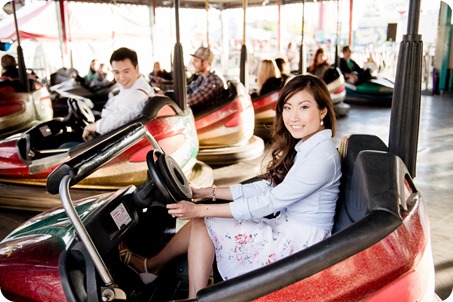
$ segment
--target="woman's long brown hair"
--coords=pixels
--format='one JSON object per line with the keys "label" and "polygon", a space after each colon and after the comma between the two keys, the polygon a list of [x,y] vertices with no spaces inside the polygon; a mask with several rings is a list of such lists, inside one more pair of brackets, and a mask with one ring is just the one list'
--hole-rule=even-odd
{"label": "woman's long brown hair", "polygon": [[327,113],[323,120],[325,128],[332,130],[332,136],[335,136],[335,123],[336,119],[331,98],[327,86],[322,80],[315,76],[311,75],[300,75],[293,78],[285,85],[281,91],[276,108],[276,116],[274,122],[274,127],[272,137],[272,158],[267,167],[267,171],[261,175],[261,178],[271,181],[271,184],[275,186],[281,183],[292,166],[294,162],[296,151],[294,147],[298,143],[300,139],[295,139],[290,133],[285,126],[282,117],[283,107],[287,100],[296,93],[304,90],[312,94],[320,110],[327,108]]}

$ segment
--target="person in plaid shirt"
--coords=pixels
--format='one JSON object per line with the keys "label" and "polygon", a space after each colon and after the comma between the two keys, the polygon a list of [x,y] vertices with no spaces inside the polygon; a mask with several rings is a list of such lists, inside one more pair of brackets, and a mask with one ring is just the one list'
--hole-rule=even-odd
{"label": "person in plaid shirt", "polygon": [[217,100],[223,97],[227,88],[226,84],[223,78],[210,69],[214,58],[212,51],[208,48],[204,47],[200,47],[193,55],[193,61],[192,63],[196,70],[198,77],[188,85],[187,90],[188,95],[186,100],[194,113],[204,108],[206,108]]}

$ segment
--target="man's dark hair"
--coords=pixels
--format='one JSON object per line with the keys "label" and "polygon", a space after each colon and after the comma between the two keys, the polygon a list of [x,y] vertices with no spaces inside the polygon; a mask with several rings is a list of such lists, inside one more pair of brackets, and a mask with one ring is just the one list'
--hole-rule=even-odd
{"label": "man's dark hair", "polygon": [[350,48],[350,47],[346,45],[347,46],[345,46],[342,48],[342,52],[344,52],[351,49]]}
{"label": "man's dark hair", "polygon": [[123,47],[118,49],[113,52],[110,58],[110,63],[111,65],[113,61],[122,61],[126,59],[130,59],[131,63],[135,68],[138,64],[138,59],[137,54],[135,51],[125,47]]}

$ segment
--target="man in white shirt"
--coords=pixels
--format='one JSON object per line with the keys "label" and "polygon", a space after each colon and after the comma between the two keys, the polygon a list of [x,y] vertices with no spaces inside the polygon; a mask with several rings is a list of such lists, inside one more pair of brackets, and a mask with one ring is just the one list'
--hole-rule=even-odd
{"label": "man in white shirt", "polygon": [[115,96],[109,99],[101,113],[101,118],[94,123],[87,125],[84,129],[82,137],[85,141],[90,140],[95,133],[103,134],[115,129],[126,124],[138,116],[139,116],[148,98],[154,95],[154,91],[139,71],[138,59],[136,51],[123,47],[118,49],[111,54],[110,62],[115,79],[120,87],[120,92]]}

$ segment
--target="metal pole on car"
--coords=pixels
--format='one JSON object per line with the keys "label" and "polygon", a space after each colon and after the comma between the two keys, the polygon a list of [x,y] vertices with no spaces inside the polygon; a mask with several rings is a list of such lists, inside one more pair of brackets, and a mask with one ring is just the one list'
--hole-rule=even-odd
{"label": "metal pole on car", "polygon": [[28,92],[30,91],[30,87],[28,79],[27,72],[25,64],[23,52],[20,41],[20,36],[17,19],[15,1],[11,1],[12,4],[14,20],[17,39],[17,50],[19,73],[19,77],[20,81],[23,86],[25,91]]}
{"label": "metal pole on car", "polygon": [[247,0],[243,0],[243,36],[241,49],[240,58],[240,82],[243,84],[247,92],[249,87],[248,78],[248,67],[247,60],[248,60],[247,56],[246,35],[246,18]]}
{"label": "metal pole on car", "polygon": [[302,16],[301,35],[301,42],[299,54],[299,68],[298,73],[301,74],[305,74],[306,72],[305,62],[304,57],[305,59],[304,52],[304,32],[305,12],[305,0],[303,0],[302,3]]}
{"label": "metal pole on car", "polygon": [[420,10],[420,4],[421,0],[413,0],[409,2],[409,10],[407,34],[403,36],[403,40],[400,45],[395,84],[390,121],[389,146],[389,151],[394,154],[398,155],[403,161],[407,167],[412,177],[416,177],[416,165],[420,114],[421,92],[422,68],[423,43],[421,37],[418,33]]}
{"label": "metal pole on car", "polygon": [[174,67],[173,71],[174,91],[175,100],[182,110],[187,110],[187,101],[186,103],[187,95],[187,86],[183,53],[183,48],[180,42],[179,12],[180,2],[179,0],[175,0],[174,4],[175,8],[176,34],[176,42],[174,48]]}

